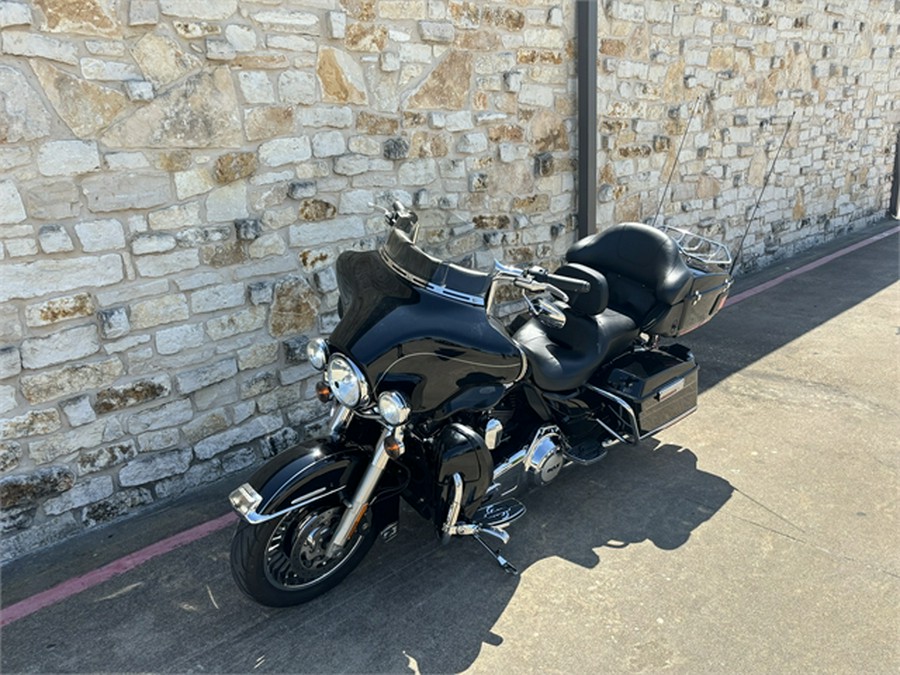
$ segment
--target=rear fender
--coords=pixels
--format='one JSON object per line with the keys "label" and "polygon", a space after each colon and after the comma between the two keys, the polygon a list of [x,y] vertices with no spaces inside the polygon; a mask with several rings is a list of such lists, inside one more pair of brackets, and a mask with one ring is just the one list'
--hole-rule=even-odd
{"label": "rear fender", "polygon": [[[324,438],[296,446],[274,457],[256,472],[249,481],[232,492],[229,498],[233,507],[249,523],[254,525],[267,522],[295,510],[329,498],[350,501],[363,475],[372,453],[359,446],[342,446]],[[399,496],[376,500],[372,505],[375,529],[379,531],[397,522],[399,510]]]}

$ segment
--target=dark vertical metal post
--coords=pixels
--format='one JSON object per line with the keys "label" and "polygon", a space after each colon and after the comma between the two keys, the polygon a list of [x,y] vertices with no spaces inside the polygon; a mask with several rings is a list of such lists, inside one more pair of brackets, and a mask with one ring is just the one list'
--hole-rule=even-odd
{"label": "dark vertical metal post", "polygon": [[577,94],[578,112],[578,178],[577,191],[578,235],[580,239],[596,231],[597,173],[597,86],[598,20],[596,0],[577,0],[576,11],[577,74],[578,80]]}
{"label": "dark vertical metal post", "polygon": [[895,147],[895,151],[893,177],[892,188],[888,216],[895,219],[900,219],[900,131],[898,131]]}

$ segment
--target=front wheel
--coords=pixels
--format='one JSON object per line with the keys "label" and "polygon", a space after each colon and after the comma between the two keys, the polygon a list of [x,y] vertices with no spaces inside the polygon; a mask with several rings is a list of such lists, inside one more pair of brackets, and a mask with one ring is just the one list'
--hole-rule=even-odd
{"label": "front wheel", "polygon": [[368,510],[341,554],[333,558],[326,558],[325,551],[340,521],[345,508],[338,504],[323,504],[290,512],[279,519],[256,525],[241,520],[233,537],[230,556],[232,573],[237,584],[243,592],[261,604],[276,607],[291,606],[309,601],[336,586],[359,564],[374,543],[375,533]]}

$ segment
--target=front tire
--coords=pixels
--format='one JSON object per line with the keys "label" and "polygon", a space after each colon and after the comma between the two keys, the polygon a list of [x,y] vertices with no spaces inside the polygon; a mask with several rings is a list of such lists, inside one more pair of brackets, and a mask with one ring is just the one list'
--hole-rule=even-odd
{"label": "front tire", "polygon": [[264,605],[276,607],[286,607],[310,601],[339,584],[361,561],[374,543],[376,533],[368,510],[339,557],[326,558],[324,552],[344,512],[344,506],[332,503],[316,505],[291,512],[280,518],[253,526],[242,519],[233,536],[230,555],[232,574],[239,588],[251,598]]}

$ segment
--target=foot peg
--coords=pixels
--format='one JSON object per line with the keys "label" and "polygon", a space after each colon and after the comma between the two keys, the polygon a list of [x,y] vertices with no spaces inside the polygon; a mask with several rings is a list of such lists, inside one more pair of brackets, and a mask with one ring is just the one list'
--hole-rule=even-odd
{"label": "foot peg", "polygon": [[526,512],[526,508],[522,503],[515,499],[507,499],[502,501],[486,505],[480,508],[474,515],[472,520],[480,526],[488,528],[501,528],[506,526],[523,516]]}
{"label": "foot peg", "polygon": [[585,465],[589,465],[599,461],[605,458],[608,452],[608,448],[602,443],[592,439],[587,439],[565,451],[565,456],[569,459],[578,464]]}

